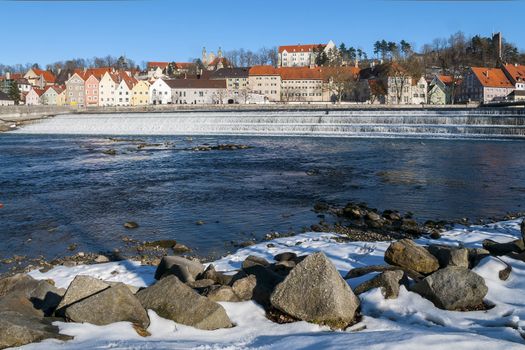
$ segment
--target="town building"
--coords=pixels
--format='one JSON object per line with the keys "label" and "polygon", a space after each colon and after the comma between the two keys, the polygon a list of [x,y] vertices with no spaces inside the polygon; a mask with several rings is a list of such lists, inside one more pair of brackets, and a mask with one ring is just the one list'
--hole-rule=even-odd
{"label": "town building", "polygon": [[99,106],[115,106],[116,104],[115,95],[115,91],[119,83],[117,75],[112,72],[105,72],[99,82]]}
{"label": "town building", "polygon": [[248,85],[250,89],[251,93],[262,96],[265,102],[277,102],[281,101],[281,77],[279,69],[272,66],[252,66],[249,71]]}
{"label": "town building", "polygon": [[253,97],[249,85],[249,74],[250,68],[243,68],[222,68],[210,73],[208,78],[212,80],[225,80],[227,89],[230,93],[233,99],[232,103],[249,103]]}
{"label": "town building", "polygon": [[168,62],[148,62],[147,65],[147,75],[148,79],[157,79],[162,78],[167,76],[166,71],[170,63]]}
{"label": "town building", "polygon": [[0,106],[7,106],[14,105],[15,103],[15,101],[10,98],[7,93],[5,93],[2,91],[0,91]]}
{"label": "town building", "polygon": [[278,49],[278,67],[305,67],[314,66],[318,55],[324,52],[328,57],[336,48],[335,43],[331,40],[326,44],[320,44],[294,45],[280,46]]}
{"label": "town building", "polygon": [[514,86],[516,90],[525,90],[525,65],[511,64],[506,64],[502,66],[503,72],[509,80]]}
{"label": "town building", "polygon": [[40,96],[40,101],[42,105],[58,105],[58,101],[59,96],[64,90],[63,88],[56,86],[48,86],[44,89],[44,93]]}
{"label": "town building", "polygon": [[281,79],[281,102],[321,102],[329,99],[328,94],[325,96],[323,89],[323,77],[321,68],[297,67],[278,68]]}
{"label": "town building", "polygon": [[509,94],[514,91],[515,86],[507,77],[502,69],[498,68],[471,67],[465,75],[459,91],[458,100],[461,102],[467,102],[474,101],[484,103],[505,100]]}
{"label": "town building", "polygon": [[82,72],[78,71],[73,74],[65,83],[66,89],[66,104],[70,106],[79,107],[85,107],[85,80]]}
{"label": "town building", "polygon": [[167,83],[173,80],[165,79],[158,79],[149,87],[149,103],[154,105],[163,104],[172,104],[172,90],[170,85]]}
{"label": "town building", "polygon": [[133,86],[132,91],[132,96],[131,105],[134,106],[139,106],[148,105],[149,103],[149,91],[150,83],[146,81],[142,80],[140,80]]}
{"label": "town building", "polygon": [[41,96],[43,95],[44,91],[45,90],[36,87],[32,87],[28,94],[26,95],[25,100],[25,104],[29,106],[31,106],[42,105]]}
{"label": "town building", "polygon": [[171,93],[172,99],[171,103],[176,104],[195,104],[199,105],[208,104],[224,104],[233,103],[232,94],[227,90],[226,81],[224,80],[213,80],[191,79],[176,79],[174,80],[166,80],[165,82],[171,89]]}
{"label": "town building", "polygon": [[40,70],[40,69],[33,68],[28,70],[28,71],[23,77],[33,86],[40,87],[38,88],[42,89],[46,86],[55,85],[56,79],[53,73],[49,71]]}
{"label": "town building", "polygon": [[133,87],[137,80],[131,77],[125,72],[122,71],[118,73],[119,84],[117,86],[115,94],[115,106],[130,106],[132,102],[132,91]]}
{"label": "town building", "polygon": [[220,46],[216,56],[213,52],[207,53],[206,48],[203,48],[201,61],[206,70],[211,71],[215,71],[219,69],[226,68],[233,68],[232,64],[223,56],[222,48],[221,50]]}

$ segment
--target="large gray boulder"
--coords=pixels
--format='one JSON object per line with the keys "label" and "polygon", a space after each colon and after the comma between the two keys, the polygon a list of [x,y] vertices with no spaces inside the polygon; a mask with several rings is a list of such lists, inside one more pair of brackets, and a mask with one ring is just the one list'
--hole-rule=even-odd
{"label": "large gray boulder", "polygon": [[175,275],[181,281],[185,283],[188,282],[192,282],[196,280],[198,276],[204,272],[204,266],[200,262],[187,259],[182,257],[176,256],[164,256],[159,264],[155,273],[155,279],[159,280],[164,277],[168,275]]}
{"label": "large gray boulder", "polygon": [[315,323],[327,325],[333,328],[343,329],[353,322],[359,304],[359,300],[324,253],[318,252],[307,257],[291,271],[282,283],[278,284],[271,296],[270,300],[273,307],[297,319]]}
{"label": "large gray boulder", "polygon": [[439,245],[431,245],[426,249],[433,255],[438,259],[440,267],[444,268],[448,266],[455,266],[467,268],[469,267],[469,253],[468,249],[464,248],[459,248],[451,246]]}
{"label": "large gray boulder", "polygon": [[56,310],[55,314],[58,316],[64,316],[65,308],[79,301],[104,290],[110,288],[109,284],[103,281],[90,276],[78,275],[74,279],[70,284]]}
{"label": "large gray boulder", "polygon": [[18,274],[13,276],[1,279],[0,280],[0,297],[13,293],[25,297],[32,302],[35,308],[43,311],[45,315],[51,315],[59,303],[64,293],[64,289],[59,289],[50,283],[44,280],[36,280],[25,274]]}
{"label": "large gray boulder", "polygon": [[439,263],[437,259],[424,248],[418,245],[409,239],[402,239],[402,240],[391,243],[386,252],[384,259],[389,264],[409,269],[425,274],[429,274],[439,269]]}
{"label": "large gray boulder", "polygon": [[222,306],[198,294],[192,289],[183,283],[175,276],[167,276],[151,286],[138,292],[137,296],[144,308],[153,310],[160,316],[182,324],[205,330],[211,330],[231,327],[232,323]]}
{"label": "large gray boulder", "polygon": [[215,288],[210,288],[210,289],[206,295],[207,298],[212,301],[217,302],[239,302],[240,298],[235,294],[231,286],[218,286]]}
{"label": "large gray boulder", "polygon": [[523,219],[521,223],[520,228],[522,239],[524,242],[525,244],[525,219]]}
{"label": "large gray boulder", "polygon": [[355,288],[354,291],[357,296],[368,291],[374,288],[380,288],[383,295],[386,299],[395,299],[399,296],[400,282],[404,275],[404,272],[401,270],[395,270],[393,271],[385,271],[376,276],[370,280],[366,281]]}
{"label": "large gray boulder", "polygon": [[59,334],[59,329],[45,321],[45,319],[16,312],[10,311],[0,312],[0,349],[22,346],[30,343],[39,342],[46,339],[53,338],[64,340],[69,340],[73,337]]}
{"label": "large gray boulder", "polygon": [[117,322],[126,321],[134,323],[146,328],[149,324],[149,319],[146,311],[142,306],[138,299],[134,296],[127,286],[123,284],[113,286],[79,301],[65,308],[65,318],[74,322],[84,322],[96,325],[106,325]]}
{"label": "large gray boulder", "polygon": [[488,289],[483,278],[467,268],[451,266],[436,272],[413,286],[412,290],[427,299],[433,302],[437,307],[447,310],[469,310],[478,307],[483,304],[483,298],[487,295]]}

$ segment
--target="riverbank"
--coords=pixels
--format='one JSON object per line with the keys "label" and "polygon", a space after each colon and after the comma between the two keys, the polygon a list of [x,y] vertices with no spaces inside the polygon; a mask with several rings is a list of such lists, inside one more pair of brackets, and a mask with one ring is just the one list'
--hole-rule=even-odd
{"label": "riverbank", "polygon": [[[423,255],[412,262],[397,259],[392,253],[396,243],[347,241],[335,233],[308,233],[276,239],[244,248],[213,262],[213,269],[206,265],[205,277],[182,284],[172,276],[156,281],[160,269],[131,261],[112,262],[93,265],[63,266],[46,271],[32,271],[29,277],[17,277],[9,287],[15,293],[17,288],[16,280],[23,280],[26,286],[35,284],[62,297],[58,298],[70,321],[54,317],[44,336],[36,339],[55,338],[28,345],[22,349],[76,349],[113,347],[117,349],[144,348],[153,349],[176,348],[281,349],[284,345],[289,349],[363,349],[416,349],[422,347],[433,350],[440,350],[452,341],[457,349],[523,349],[525,305],[521,297],[525,290],[521,277],[525,272],[525,263],[516,257],[491,255],[489,251],[482,249],[487,238],[500,242],[521,241],[520,219],[477,226],[459,226],[443,233],[439,241],[428,238],[415,239],[405,257],[418,253]],[[333,308],[329,299],[356,293],[360,304],[354,324],[343,330],[336,330],[320,321],[307,321],[316,306],[323,307],[324,317],[331,318],[333,312],[352,312],[351,304],[344,308]],[[256,289],[275,282],[269,302],[292,314],[296,308],[306,308],[300,317],[291,317],[282,311],[267,309]],[[301,288],[301,299],[309,300],[308,304],[299,304],[290,289],[297,283],[309,281],[318,278],[314,283],[330,289],[331,293],[322,295],[324,288]],[[26,318],[22,331],[31,336],[38,335],[35,330],[43,321],[37,318],[19,315]],[[176,299],[164,294],[161,288],[172,283],[180,293]],[[190,318],[185,316],[189,309],[206,301],[213,309],[195,310]],[[420,289],[431,278],[437,279],[431,295]],[[404,267],[406,263],[420,269],[436,265],[426,272],[415,273]],[[197,262],[176,260],[174,266],[198,266]],[[444,258],[442,249],[469,254],[454,254],[454,258]],[[178,309],[186,301],[184,312],[170,313],[167,305]],[[10,316],[3,325],[18,324],[20,319]],[[172,269],[170,273],[183,281],[184,276]],[[140,304],[151,305],[146,316]],[[193,323],[196,317],[202,317],[207,323]],[[15,304],[3,304],[3,313]],[[273,276],[278,279],[274,282],[260,276]],[[379,265],[390,270],[378,274]],[[124,313],[129,307],[136,311],[132,314]],[[444,278],[448,283],[440,284],[437,278]],[[342,286],[343,276],[350,288]],[[51,307],[53,301],[48,300],[45,307]],[[93,295],[95,288],[103,291]],[[83,285],[83,295],[77,295]],[[202,287],[211,283],[216,287]],[[439,262],[429,251],[439,257]]]}

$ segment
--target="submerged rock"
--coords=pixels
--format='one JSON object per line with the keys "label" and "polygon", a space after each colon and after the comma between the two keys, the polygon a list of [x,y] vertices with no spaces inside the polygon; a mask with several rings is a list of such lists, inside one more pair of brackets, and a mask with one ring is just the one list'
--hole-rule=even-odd
{"label": "submerged rock", "polygon": [[487,295],[488,289],[483,278],[467,268],[451,266],[438,271],[427,277],[413,286],[412,290],[427,299],[431,301],[439,308],[447,310],[470,310],[478,307],[483,304],[483,298]]}
{"label": "submerged rock", "polygon": [[124,227],[128,229],[135,229],[139,227],[139,225],[135,222],[132,221],[124,223]]}
{"label": "submerged rock", "polygon": [[437,259],[424,248],[418,245],[411,240],[407,239],[403,239],[399,241],[391,243],[386,252],[384,258],[386,262],[392,265],[403,267],[425,274],[431,273],[439,269],[439,263]]}
{"label": "submerged rock", "polygon": [[160,316],[182,324],[205,330],[212,330],[222,328],[230,328],[232,324],[223,307],[205,297],[201,296],[174,276],[168,276],[159,281],[155,284],[138,292],[137,296],[144,307],[155,311]]}
{"label": "submerged rock", "polygon": [[297,319],[327,325],[333,328],[343,329],[353,322],[359,305],[359,300],[348,285],[343,279],[335,267],[321,251],[307,257],[292,270],[282,283],[278,284],[271,296],[271,305],[277,309]]}

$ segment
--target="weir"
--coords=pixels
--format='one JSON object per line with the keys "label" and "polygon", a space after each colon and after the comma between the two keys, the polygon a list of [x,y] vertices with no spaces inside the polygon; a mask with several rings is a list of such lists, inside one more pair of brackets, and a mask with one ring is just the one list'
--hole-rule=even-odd
{"label": "weir", "polygon": [[42,134],[152,135],[256,135],[360,137],[418,137],[505,138],[510,137],[525,138],[525,111],[516,109],[468,109],[464,110],[347,110],[325,111],[262,111],[230,112],[186,112],[152,113],[98,114],[79,114],[63,115],[49,119],[37,121],[12,132],[15,133]]}

